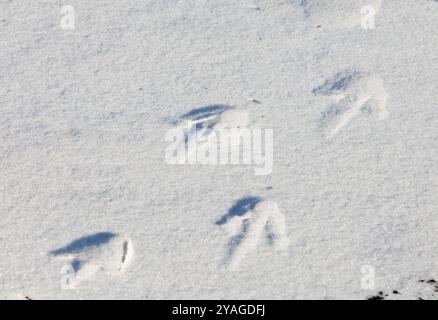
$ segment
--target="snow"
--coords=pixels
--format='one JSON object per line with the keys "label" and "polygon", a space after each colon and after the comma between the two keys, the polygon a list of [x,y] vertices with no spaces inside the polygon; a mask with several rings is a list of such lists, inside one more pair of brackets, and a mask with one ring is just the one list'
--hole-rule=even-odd
{"label": "snow", "polygon": [[[38,1],[10,0],[0,2],[0,242],[3,254],[0,260],[0,299],[275,299],[365,299],[383,292],[384,298],[436,298],[433,281],[438,275],[438,89],[438,2],[430,0],[386,0],[354,1],[340,0],[202,0]],[[200,108],[208,113],[200,115],[204,125],[218,129],[237,125],[255,130],[273,130],[273,169],[271,174],[255,175],[255,165],[217,164],[169,164],[166,160],[166,133],[195,119]],[[68,11],[67,4],[74,8],[74,29],[69,29]],[[371,20],[362,23],[372,12],[375,8],[375,29]]]}

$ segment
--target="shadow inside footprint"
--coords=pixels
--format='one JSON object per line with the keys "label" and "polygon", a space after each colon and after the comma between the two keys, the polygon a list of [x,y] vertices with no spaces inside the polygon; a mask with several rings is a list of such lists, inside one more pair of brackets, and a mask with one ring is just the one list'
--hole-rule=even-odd
{"label": "shadow inside footprint", "polygon": [[73,269],[76,274],[80,269],[81,269],[82,265],[81,261],[77,259],[73,259],[72,263],[71,261],[71,266]]}
{"label": "shadow inside footprint", "polygon": [[323,112],[322,112],[320,121],[322,126],[324,126],[328,123],[332,121],[337,117],[341,115],[346,111],[346,107],[344,105],[340,104],[332,104]]}
{"label": "shadow inside footprint", "polygon": [[100,246],[107,243],[117,235],[117,234],[110,232],[101,232],[95,234],[82,237],[73,241],[65,246],[55,250],[51,251],[50,250],[50,254],[55,256],[60,255],[78,253],[87,250],[91,248]]}
{"label": "shadow inside footprint", "polygon": [[192,134],[195,129],[200,132],[204,129],[203,135],[206,136],[212,131],[217,124],[219,120],[219,116],[224,112],[228,110],[233,109],[233,106],[222,104],[212,104],[204,107],[196,108],[182,115],[172,122],[173,125],[178,125],[186,121],[193,122],[192,125],[185,134],[185,144],[188,140],[188,136]]}
{"label": "shadow inside footprint", "polygon": [[207,106],[194,109],[186,113],[181,116],[181,119],[194,121],[209,117],[218,115],[227,110],[231,108],[232,107],[228,105],[218,104],[212,104],[214,105],[209,105]]}
{"label": "shadow inside footprint", "polygon": [[333,77],[328,79],[321,85],[313,89],[312,92],[314,95],[321,96],[327,96],[331,95],[340,91],[346,90],[357,77],[360,74],[356,71],[344,71],[338,73]]}
{"label": "shadow inside footprint", "polygon": [[229,209],[228,213],[221,218],[215,223],[218,225],[223,225],[227,223],[229,219],[230,219],[235,216],[242,216],[248,212],[249,211],[254,209],[257,204],[261,201],[262,201],[262,198],[255,196],[248,196],[242,198],[235,202],[235,204]]}
{"label": "shadow inside footprint", "polygon": [[300,0],[299,5],[302,9],[305,17],[308,18],[310,16],[311,12],[312,0]]}

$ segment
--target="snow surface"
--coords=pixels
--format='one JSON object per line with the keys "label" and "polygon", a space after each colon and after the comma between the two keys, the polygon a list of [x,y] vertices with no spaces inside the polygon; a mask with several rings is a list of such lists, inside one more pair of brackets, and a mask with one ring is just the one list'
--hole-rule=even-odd
{"label": "snow surface", "polygon": [[[438,1],[428,0],[238,0],[87,0],[49,1],[1,0],[0,5],[0,248],[0,298],[7,299],[198,299],[363,299],[380,294],[383,298],[438,298],[432,279],[438,277]],[[242,121],[251,128],[274,129],[273,172],[268,175],[255,175],[253,165],[170,165],[165,161],[166,133],[200,111],[211,111],[221,126]],[[360,24],[362,6],[375,6],[376,29],[364,29]],[[61,7],[67,4],[75,8],[75,30],[61,28]],[[375,286],[364,287],[363,281],[372,272]]]}

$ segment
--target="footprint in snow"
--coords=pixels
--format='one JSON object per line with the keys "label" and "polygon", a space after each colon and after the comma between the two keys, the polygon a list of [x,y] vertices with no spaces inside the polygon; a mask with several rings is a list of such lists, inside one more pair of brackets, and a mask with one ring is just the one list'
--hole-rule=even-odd
{"label": "footprint in snow", "polygon": [[236,202],[231,208],[228,213],[215,223],[221,226],[230,234],[231,238],[229,245],[228,269],[232,271],[238,270],[242,262],[246,256],[256,250],[264,234],[276,250],[287,250],[289,243],[285,219],[278,206],[275,202],[269,201],[265,201],[258,197],[244,197]]}
{"label": "footprint in snow", "polygon": [[[181,145],[175,149],[187,149],[187,158],[190,158],[195,152],[202,152],[208,149],[210,143],[214,143],[217,136],[217,132],[223,129],[229,129],[244,128],[249,125],[249,114],[244,110],[238,109],[233,106],[220,104],[216,104],[194,109],[180,116],[173,124],[184,132],[184,140],[177,142]],[[191,141],[196,144],[188,143]]]}
{"label": "footprint in snow", "polygon": [[327,128],[327,137],[332,137],[338,134],[342,130],[358,115],[368,113],[376,113],[376,120],[379,121],[386,119],[388,115],[388,111],[386,107],[388,95],[384,87],[384,83],[382,78],[376,75],[371,75],[365,76],[357,72],[342,72],[326,80],[325,83],[319,86],[312,91],[315,96],[328,96],[332,101],[329,108],[322,114],[321,121],[322,126]]}
{"label": "footprint in snow", "polygon": [[102,232],[82,237],[71,242],[65,246],[51,251],[50,255],[63,260],[67,261],[68,264],[64,266],[63,273],[74,272],[74,285],[76,286],[83,281],[89,278],[98,272],[101,272],[113,275],[121,274],[125,271],[132,259],[133,251],[131,240],[111,232]]}

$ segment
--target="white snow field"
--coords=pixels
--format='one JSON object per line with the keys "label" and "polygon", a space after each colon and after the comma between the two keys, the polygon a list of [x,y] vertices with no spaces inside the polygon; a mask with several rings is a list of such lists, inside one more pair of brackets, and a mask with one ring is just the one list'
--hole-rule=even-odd
{"label": "white snow field", "polygon": [[[0,13],[0,299],[370,299],[438,299],[438,179],[438,0],[95,0],[1,0]],[[169,161],[169,132],[180,132],[184,143],[199,129],[203,142],[202,152],[216,148],[216,131],[233,127],[245,129],[256,144],[258,128],[273,133],[272,170],[254,159],[245,163]],[[268,134],[264,140],[265,155],[270,156]]]}

